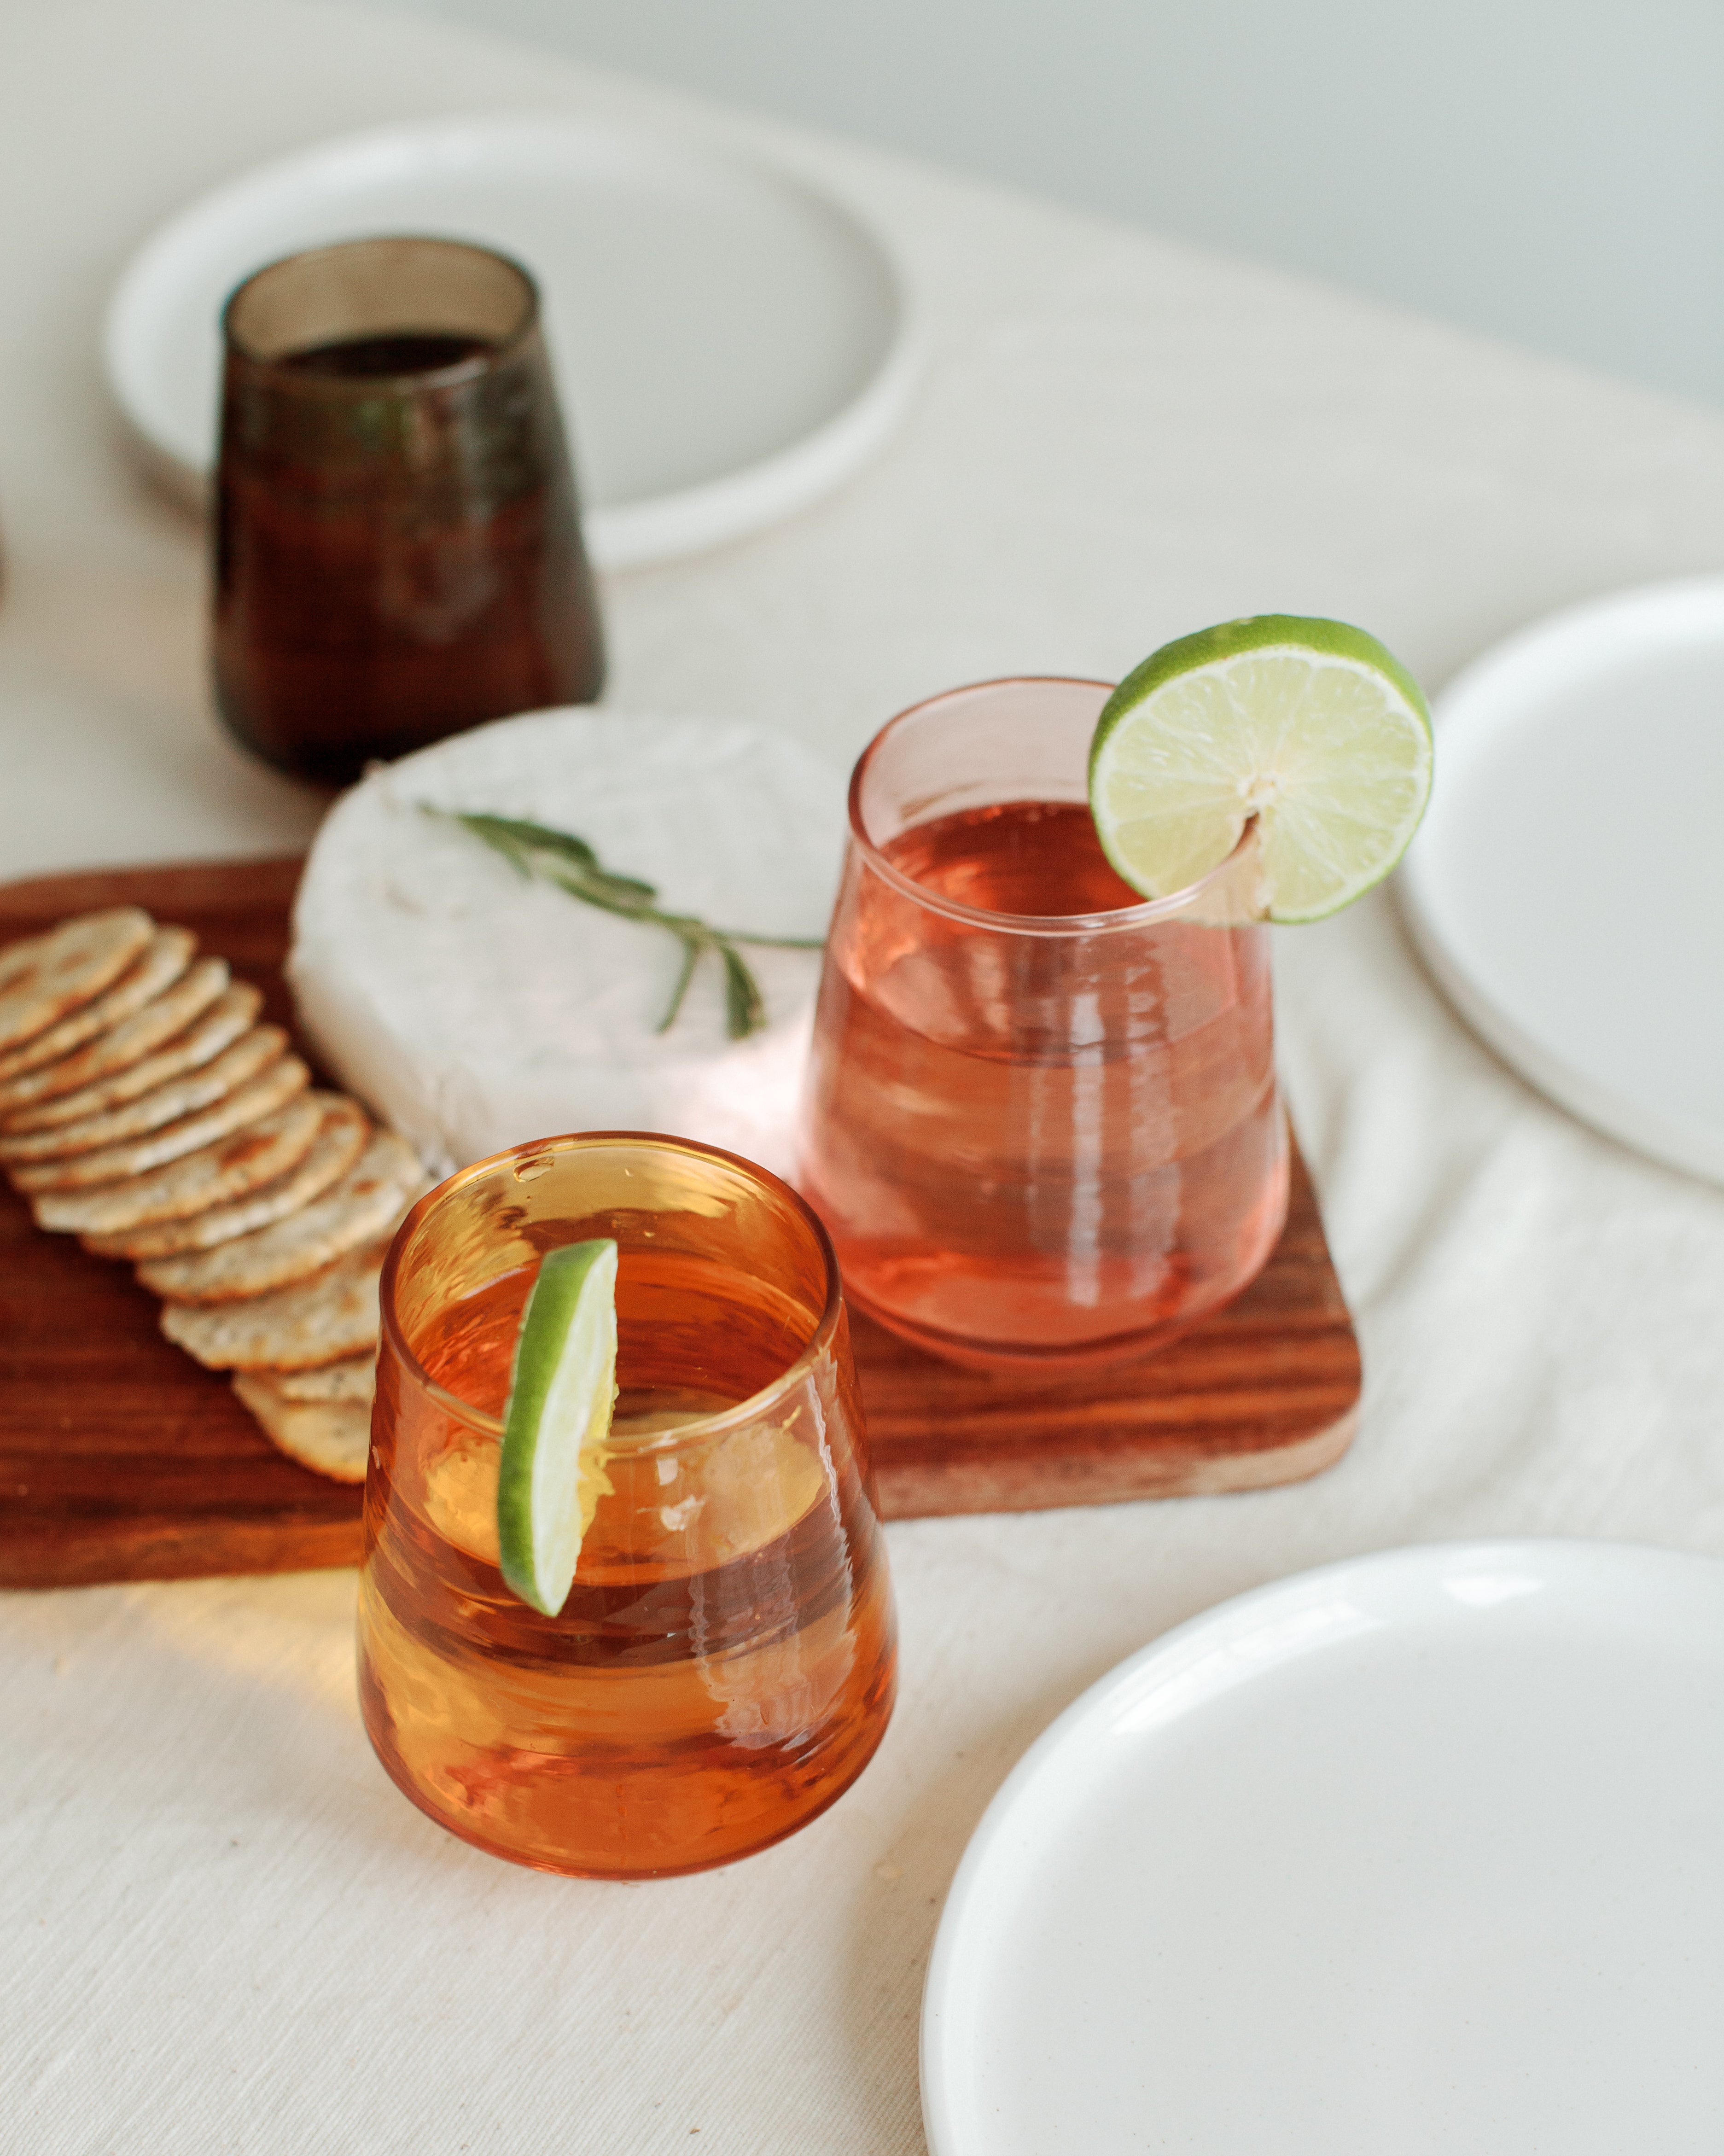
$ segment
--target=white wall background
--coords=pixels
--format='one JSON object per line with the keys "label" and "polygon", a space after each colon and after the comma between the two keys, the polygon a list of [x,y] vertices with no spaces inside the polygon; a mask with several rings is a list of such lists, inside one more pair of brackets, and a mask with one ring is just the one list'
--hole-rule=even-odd
{"label": "white wall background", "polygon": [[831,127],[1187,238],[1310,273],[1660,389],[1724,403],[1724,0],[393,0],[418,12],[521,37],[805,123]]}

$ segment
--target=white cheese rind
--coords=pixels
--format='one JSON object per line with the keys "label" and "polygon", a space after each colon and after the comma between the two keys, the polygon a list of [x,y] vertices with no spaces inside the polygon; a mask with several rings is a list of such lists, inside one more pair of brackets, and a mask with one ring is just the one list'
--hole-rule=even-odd
{"label": "white cheese rind", "polygon": [[670,1132],[731,1148],[786,1174],[818,976],[818,952],[748,949],[771,1024],[744,1043],[726,1040],[721,967],[705,958],[674,1029],[656,1032],[673,988],[681,949],[665,932],[608,916],[549,886],[524,881],[502,857],[459,827],[423,814],[422,804],[529,819],[582,836],[608,867],[657,884],[662,904],[730,928],[813,937],[824,934],[841,864],[844,829],[843,774],[792,738],[748,726],[565,710],[502,720],[375,771],[336,803],[317,834],[296,903],[289,972],[306,1030],[334,1074],[400,1131],[439,1173],[529,1139],[580,1129],[626,1128]]}

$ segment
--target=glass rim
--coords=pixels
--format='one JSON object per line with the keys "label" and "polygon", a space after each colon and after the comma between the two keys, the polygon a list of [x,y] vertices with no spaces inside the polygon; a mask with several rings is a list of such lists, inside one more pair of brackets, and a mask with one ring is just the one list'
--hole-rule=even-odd
{"label": "glass rim", "polygon": [[765,1386],[732,1405],[629,1443],[630,1454],[661,1454],[704,1443],[753,1423],[804,1378],[835,1337],[844,1310],[843,1286],[836,1252],[824,1224],[812,1205],[788,1182],[743,1156],[697,1141],[665,1133],[627,1130],[569,1132],[522,1142],[465,1165],[423,1194],[408,1213],[391,1242],[379,1281],[380,1328],[406,1373],[431,1402],[479,1434],[502,1439],[505,1422],[444,1387],[427,1371],[403,1335],[396,1306],[396,1282],[402,1255],[436,1204],[456,1188],[504,1164],[555,1148],[572,1150],[605,1146],[639,1146],[724,1163],[784,1200],[812,1230],[825,1270],[826,1294],[813,1332],[790,1363]]}
{"label": "glass rim", "polygon": [[[225,357],[238,358],[247,368],[275,379],[290,381],[295,390],[336,398],[377,394],[380,389],[399,390],[403,385],[443,386],[479,377],[513,356],[539,327],[542,305],[537,281],[522,263],[501,249],[434,233],[391,232],[357,235],[292,250],[253,270],[229,294],[218,318]],[[488,349],[434,367],[407,368],[357,377],[313,373],[288,365],[291,352],[270,358],[247,343],[232,325],[233,312],[252,288],[265,277],[291,264],[345,253],[350,249],[403,243],[488,258],[514,275],[521,286],[524,302],[521,317],[505,336],[490,341]]]}
{"label": "glass rim", "polygon": [[997,933],[1013,933],[1040,937],[1107,935],[1126,932],[1173,917],[1190,909],[1211,888],[1228,878],[1246,849],[1255,842],[1257,819],[1250,817],[1234,846],[1220,862],[1191,883],[1165,896],[1101,912],[1051,916],[999,913],[945,896],[916,881],[893,864],[865,830],[860,795],[869,767],[896,729],[944,702],[984,690],[1044,685],[1092,688],[1111,695],[1116,685],[1085,677],[1029,675],[988,679],[958,685],[922,700],[895,714],[879,729],[859,757],[849,783],[848,811],[852,842],[871,869],[887,884],[932,912]]}

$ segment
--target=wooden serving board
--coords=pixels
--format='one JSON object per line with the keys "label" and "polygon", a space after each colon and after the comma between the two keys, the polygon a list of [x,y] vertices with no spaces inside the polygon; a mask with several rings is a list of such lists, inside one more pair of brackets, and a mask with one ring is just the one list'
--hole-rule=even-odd
{"label": "wooden serving board", "polygon": [[[220,1376],[203,1369],[161,1337],[154,1300],[123,1265],[90,1257],[73,1239],[38,1232],[18,1198],[0,1192],[0,1585],[22,1588],[352,1564],[359,1556],[359,1492],[302,1470],[269,1445]],[[887,1517],[1029,1509],[1260,1487],[1312,1475],[1340,1458],[1354,1431],[1361,1379],[1357,1343],[1331,1265],[1311,1183],[1296,1150],[1289,1225],[1263,1274],[1231,1306],[1152,1358],[1050,1383],[962,1371],[926,1356],[859,1317],[854,1333],[882,1505]],[[264,991],[270,1019],[293,1023],[282,972],[298,859],[160,867],[55,876],[0,887],[0,944],[78,911],[135,901],[166,922],[182,922]]]}

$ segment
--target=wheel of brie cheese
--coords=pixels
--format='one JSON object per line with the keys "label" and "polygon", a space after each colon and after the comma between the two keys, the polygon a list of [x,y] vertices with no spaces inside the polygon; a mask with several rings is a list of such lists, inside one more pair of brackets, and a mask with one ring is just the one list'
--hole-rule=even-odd
{"label": "wheel of brie cheese", "polygon": [[722,966],[711,953],[702,958],[674,1026],[659,1031],[681,968],[681,946],[664,930],[603,911],[517,869],[447,813],[485,813],[545,824],[588,842],[605,870],[656,885],[659,905],[732,932],[816,939],[824,934],[840,871],[845,827],[844,774],[792,738],[752,726],[569,710],[535,713],[486,725],[375,771],[336,803],[316,837],[296,902],[289,971],[306,1031],[332,1072],[405,1136],[439,1173],[525,1140],[584,1129],[644,1129],[685,1136],[740,1152],[782,1174],[793,1169],[793,1131],[819,971],[819,952],[744,947],[767,1007],[765,1028],[737,1042],[727,1038]]}

